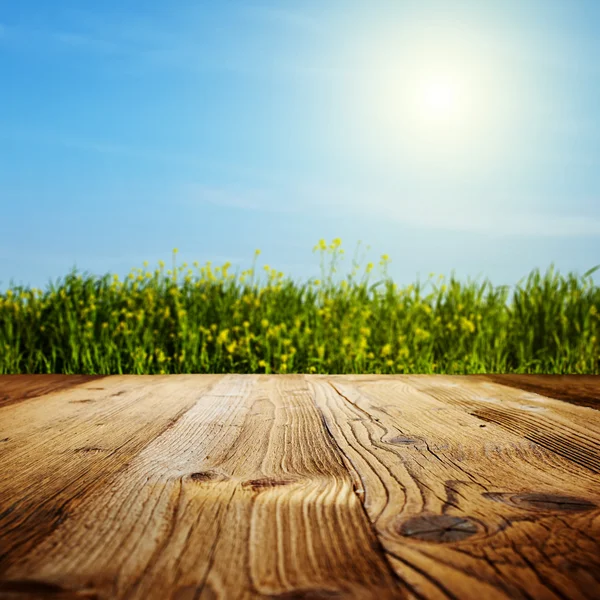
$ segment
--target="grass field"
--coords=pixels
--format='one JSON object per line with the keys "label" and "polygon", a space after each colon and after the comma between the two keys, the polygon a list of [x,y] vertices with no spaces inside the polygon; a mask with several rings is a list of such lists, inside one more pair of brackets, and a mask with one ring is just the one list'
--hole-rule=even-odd
{"label": "grass field", "polygon": [[[590,277],[597,267],[582,275],[561,276],[551,266],[543,276],[538,269],[516,285],[510,297],[507,286],[495,287],[489,281],[460,283],[452,277],[436,276],[401,289],[387,276],[388,255],[382,255],[379,265],[383,278],[370,285],[373,263],[367,263],[359,281],[359,264],[354,256],[352,272],[338,284],[333,281],[343,251],[339,238],[327,245],[323,239],[312,250],[320,252],[322,279],[298,284],[265,264],[266,282],[256,278],[257,249],[252,268],[240,274],[228,274],[229,262],[213,270],[210,261],[203,268],[194,262],[196,273],[186,264],[176,266],[176,248],[173,252],[173,268],[165,273],[162,260],[155,271],[133,270],[123,282],[116,276],[97,277],[77,275],[75,270],[45,291],[14,286],[0,296],[0,373],[129,374],[202,373],[435,373],[459,374],[480,373],[600,373],[600,289]],[[330,257],[327,271],[324,259]]]}

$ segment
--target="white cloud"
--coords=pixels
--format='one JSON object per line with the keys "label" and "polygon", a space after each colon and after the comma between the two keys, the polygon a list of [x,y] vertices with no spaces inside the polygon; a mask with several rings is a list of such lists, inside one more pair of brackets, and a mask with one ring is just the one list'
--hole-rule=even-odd
{"label": "white cloud", "polygon": [[215,188],[196,184],[184,184],[179,189],[177,202],[182,205],[194,208],[206,204],[210,204],[223,207],[240,208],[246,210],[262,211],[278,213],[298,213],[298,209],[292,203],[286,202],[285,196],[275,194],[272,190],[256,189],[236,189],[232,187]]}
{"label": "white cloud", "polygon": [[73,47],[79,51],[84,50],[106,53],[110,53],[118,51],[119,47],[115,42],[103,40],[87,34],[63,32],[56,32],[52,34],[53,39],[58,42],[67,46]]}
{"label": "white cloud", "polygon": [[433,197],[426,200],[408,200],[383,188],[369,193],[343,183],[332,185],[303,183],[299,184],[289,183],[276,190],[238,190],[207,188],[200,186],[188,188],[187,205],[200,201],[226,206],[277,213],[314,214],[320,218],[336,216],[342,214],[359,219],[367,216],[375,219],[380,218],[424,229],[475,233],[493,236],[508,236],[512,235],[542,237],[600,236],[600,218],[578,214],[565,215],[514,208],[518,206],[527,207],[527,198],[503,208],[502,198],[488,198],[485,203],[465,199],[448,204]]}
{"label": "white cloud", "polygon": [[316,33],[320,33],[324,31],[323,27],[320,21],[303,13],[286,9],[270,7],[254,6],[246,6],[241,8],[241,13],[251,17],[256,17],[262,20],[269,21]]}
{"label": "white cloud", "polygon": [[497,236],[517,235],[547,237],[571,237],[588,235],[595,236],[600,235],[600,218],[589,217],[575,214],[567,216],[545,212],[533,212],[509,208],[503,211],[496,206],[482,205],[469,207],[467,203],[453,206],[442,206],[429,201],[408,207],[399,202],[395,205],[378,202],[377,212],[395,221],[412,225],[426,229],[467,232]]}

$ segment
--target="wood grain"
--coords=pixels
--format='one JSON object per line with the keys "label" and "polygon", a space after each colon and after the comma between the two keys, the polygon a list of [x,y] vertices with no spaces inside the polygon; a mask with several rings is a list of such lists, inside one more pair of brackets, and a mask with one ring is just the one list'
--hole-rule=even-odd
{"label": "wood grain", "polygon": [[[598,446],[598,435],[574,425],[564,434],[558,428],[565,418],[554,406],[545,408],[541,426],[548,434],[554,425],[556,435],[573,435],[579,450],[571,456],[561,444],[555,451],[520,434],[532,434],[530,426],[513,428],[476,416],[474,406],[509,410],[499,390],[477,389],[478,384],[456,383],[455,378],[436,376],[392,376],[362,381],[361,376],[330,376],[313,379],[316,401],[335,440],[344,452],[368,514],[397,573],[410,585],[416,596],[430,598],[597,598],[600,590],[600,479],[593,469],[594,459],[582,460],[581,454]],[[596,420],[585,414],[597,431],[597,411],[565,405],[570,410],[589,411]],[[540,419],[540,413],[523,411],[524,418]]]}
{"label": "wood grain", "polygon": [[[180,375],[172,376],[110,376],[98,381],[59,376],[35,383],[0,377],[0,397],[18,399],[0,406],[0,598],[190,599],[203,598],[372,598],[579,599],[600,597],[600,411],[561,400],[535,382],[528,388],[481,376],[256,375]],[[593,381],[585,383],[587,396],[599,395]]]}
{"label": "wood grain", "polygon": [[[405,587],[385,559],[337,450],[330,441],[303,377],[224,376],[208,392],[201,389],[204,378],[171,376],[169,388],[140,386],[136,406],[138,419],[144,418],[152,426],[147,399],[170,395],[189,399],[174,423],[143,437],[147,440],[133,451],[121,450],[124,442],[110,427],[90,438],[91,414],[62,430],[61,445],[71,448],[71,464],[76,448],[87,448],[82,454],[103,478],[83,491],[78,483],[84,476],[78,471],[63,476],[56,487],[72,486],[69,505],[23,554],[23,539],[13,540],[3,565],[4,586],[26,585],[31,579],[75,593],[85,593],[100,598],[269,598],[403,598]],[[29,498],[35,493],[25,481],[13,482],[11,469],[1,484],[11,492],[13,505],[21,506],[16,497]],[[1,538],[16,536],[10,514],[0,524]],[[120,457],[120,469],[106,469],[104,451]],[[47,450],[38,444],[26,457],[29,462],[39,461]],[[15,449],[9,464],[23,468],[26,454]],[[137,385],[127,378],[133,395]],[[38,479],[38,490],[48,483]],[[124,423],[123,432],[132,427]]]}
{"label": "wood grain", "polygon": [[2,375],[0,378],[0,407],[7,406],[27,399],[46,395],[73,387],[85,383],[96,382],[100,387],[101,383],[97,380],[103,379],[104,375],[74,375],[66,377],[63,375]]}
{"label": "wood grain", "polygon": [[517,374],[499,375],[491,374],[471,376],[476,379],[493,382],[549,397],[578,405],[600,410],[600,375],[521,375]]}

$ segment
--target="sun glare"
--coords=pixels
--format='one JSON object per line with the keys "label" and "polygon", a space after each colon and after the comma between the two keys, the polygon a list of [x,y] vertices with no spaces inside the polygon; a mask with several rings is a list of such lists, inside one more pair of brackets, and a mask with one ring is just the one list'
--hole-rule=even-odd
{"label": "sun glare", "polygon": [[456,175],[467,172],[476,173],[488,168],[501,157],[510,153],[511,132],[517,129],[525,107],[516,90],[527,82],[519,73],[507,70],[498,59],[497,54],[481,43],[480,37],[467,35],[463,26],[449,21],[430,28],[406,28],[402,35],[390,34],[382,27],[381,36],[366,36],[360,47],[361,51],[352,56],[353,69],[340,80],[339,123],[352,124],[339,133],[344,153],[352,148],[363,161],[368,159],[373,164],[399,164],[413,173],[428,173],[435,169]]}
{"label": "sun glare", "polygon": [[422,92],[423,98],[424,108],[426,112],[433,116],[445,116],[451,114],[456,107],[456,92],[455,85],[446,78],[440,77],[434,77],[426,83]]}

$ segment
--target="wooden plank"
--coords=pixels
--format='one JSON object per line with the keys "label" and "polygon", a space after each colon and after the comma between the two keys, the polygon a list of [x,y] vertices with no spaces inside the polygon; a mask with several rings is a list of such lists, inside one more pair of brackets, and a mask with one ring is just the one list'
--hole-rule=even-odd
{"label": "wooden plank", "polygon": [[[123,463],[118,471],[100,471],[101,483],[73,495],[72,489],[65,495],[70,501],[59,522],[28,552],[8,561],[0,588],[25,591],[34,584],[76,597],[119,598],[297,598],[404,598],[407,589],[387,562],[354,489],[352,479],[325,428],[303,376],[224,376],[209,392],[200,394],[170,428],[157,429],[153,439],[135,452],[121,450],[122,439],[110,446]],[[100,448],[108,447],[121,417],[117,411],[104,417],[103,438],[85,441]],[[85,437],[72,422],[60,432],[68,448],[79,446]],[[63,469],[72,469],[81,454],[63,454]],[[191,390],[191,381],[183,386],[179,376],[168,376],[172,386]],[[138,419],[152,421],[148,406],[139,405]],[[52,440],[64,421],[55,418]],[[42,447],[28,460],[43,460]],[[198,388],[207,376],[193,376]],[[153,394],[167,394],[168,386]],[[1,485],[11,485],[6,477]]]}
{"label": "wooden plank", "polygon": [[[600,594],[600,476],[590,468],[595,461],[565,456],[527,438],[533,435],[532,419],[538,421],[540,430],[570,437],[581,453],[591,452],[599,437],[574,425],[565,433],[558,428],[565,418],[551,407],[541,413],[520,409],[528,425],[521,428],[513,421],[510,427],[477,417],[471,407],[476,395],[470,386],[466,394],[453,377],[429,376],[339,376],[311,376],[309,380],[329,431],[344,454],[347,467],[354,475],[356,492],[363,497],[365,509],[397,574],[410,585],[413,595],[424,598],[530,599],[597,598]],[[496,410],[512,410],[502,405],[480,399],[481,406],[493,405]],[[588,420],[599,413],[581,407],[568,407],[584,411]]]}
{"label": "wooden plank", "polygon": [[68,375],[70,376],[49,374],[50,375],[0,375],[0,408],[35,397],[42,396],[68,389],[86,383],[95,382],[101,385],[100,380],[106,376],[102,375]]}
{"label": "wooden plank", "polygon": [[531,375],[509,374],[487,374],[483,375],[469,376],[476,380],[487,381],[513,387],[530,392],[565,401],[574,404],[600,410],[600,375]]}
{"label": "wooden plank", "polygon": [[445,376],[426,377],[422,376],[407,376],[405,380],[416,388],[445,402],[463,408],[470,414],[490,423],[494,423],[531,441],[595,473],[600,474],[600,413],[587,407],[575,406],[537,394],[523,391],[494,383],[477,381],[466,376],[449,377]]}
{"label": "wooden plank", "polygon": [[0,438],[5,440],[0,449],[0,573],[39,544],[66,519],[81,499],[99,489],[158,435],[167,430],[193,405],[202,392],[219,381],[222,376],[212,375],[200,380],[195,376],[185,376],[176,380],[166,376],[115,376],[104,379],[101,387],[94,381],[75,387],[63,386],[58,393],[56,386],[49,395],[32,398],[0,409]]}

